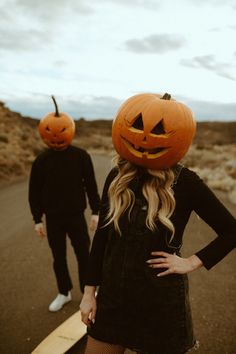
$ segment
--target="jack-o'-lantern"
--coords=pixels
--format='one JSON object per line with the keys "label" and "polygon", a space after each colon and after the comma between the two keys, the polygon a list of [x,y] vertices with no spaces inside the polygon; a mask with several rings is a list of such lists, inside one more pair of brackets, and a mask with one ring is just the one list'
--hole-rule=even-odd
{"label": "jack-o'-lantern", "polygon": [[196,123],[194,119],[191,110],[184,104],[172,99],[168,93],[163,96],[157,94],[145,93],[133,96],[124,102],[119,109],[113,122],[112,131],[112,138],[115,149],[119,155],[131,163],[151,169],[166,169],[174,165],[181,160],[186,153],[191,143],[195,133],[196,127]]}
{"label": "jack-o'-lantern", "polygon": [[54,96],[52,96],[53,101],[55,106],[55,112],[48,113],[46,116],[42,118],[39,124],[39,132],[44,142],[50,147],[56,150],[62,150],[66,148],[71,142],[74,136],[75,130],[75,125],[74,121],[68,114],[64,113],[59,113],[58,107]]}

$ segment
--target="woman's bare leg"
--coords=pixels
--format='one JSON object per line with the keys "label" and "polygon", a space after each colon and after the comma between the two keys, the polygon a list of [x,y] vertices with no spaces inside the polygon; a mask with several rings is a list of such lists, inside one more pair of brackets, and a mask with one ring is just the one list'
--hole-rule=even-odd
{"label": "woman's bare leg", "polygon": [[84,354],[124,354],[125,350],[125,349],[123,346],[100,341],[88,336],[87,344],[86,349]]}

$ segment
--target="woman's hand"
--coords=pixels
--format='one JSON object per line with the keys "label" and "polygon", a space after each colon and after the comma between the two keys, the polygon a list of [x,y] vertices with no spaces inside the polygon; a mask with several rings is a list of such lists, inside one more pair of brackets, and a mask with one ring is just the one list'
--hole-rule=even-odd
{"label": "woman's hand", "polygon": [[195,255],[190,256],[192,257],[186,258],[182,258],[178,256],[175,254],[170,254],[165,252],[161,252],[157,251],[158,252],[152,252],[151,255],[153,256],[157,256],[158,258],[149,259],[147,262],[151,268],[166,268],[166,270],[156,275],[159,276],[163,276],[171,274],[185,274],[193,271],[198,268],[200,268],[203,264],[201,260]]}
{"label": "woman's hand", "polygon": [[81,316],[82,322],[83,322],[88,326],[95,322],[96,310],[97,309],[95,293],[95,288],[86,286],[85,288],[85,292],[83,296],[82,300],[80,304]]}

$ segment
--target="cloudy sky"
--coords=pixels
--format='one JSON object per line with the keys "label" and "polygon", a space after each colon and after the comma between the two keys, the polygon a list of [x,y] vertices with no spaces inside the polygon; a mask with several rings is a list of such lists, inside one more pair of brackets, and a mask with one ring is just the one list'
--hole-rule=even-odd
{"label": "cloudy sky", "polygon": [[53,106],[50,96],[54,94],[62,111],[68,112],[75,118],[84,117],[88,119],[105,118],[113,118],[120,104],[130,96],[142,92],[169,93],[175,98],[188,105],[194,112],[197,120],[236,120],[236,0],[49,0],[0,0],[0,101],[4,101],[8,107],[23,114],[38,118],[53,110]]}

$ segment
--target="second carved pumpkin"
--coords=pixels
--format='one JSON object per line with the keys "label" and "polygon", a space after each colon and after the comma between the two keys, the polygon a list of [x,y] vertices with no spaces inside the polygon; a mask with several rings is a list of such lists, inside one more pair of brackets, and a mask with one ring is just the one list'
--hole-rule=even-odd
{"label": "second carved pumpkin", "polygon": [[169,93],[162,96],[158,94],[151,94],[147,93],[133,96],[124,102],[118,111],[113,123],[112,130],[112,138],[115,149],[120,156],[132,163],[151,169],[166,169],[174,165],[181,160],[188,150],[194,136],[196,128],[196,123],[194,119],[191,110],[184,104],[171,99]]}
{"label": "second carved pumpkin", "polygon": [[57,104],[53,95],[52,97],[55,107],[55,112],[48,113],[46,116],[41,119],[38,129],[42,139],[48,146],[56,150],[62,150],[66,148],[71,142],[74,136],[75,130],[75,125],[74,121],[68,114],[64,113],[59,113]]}

